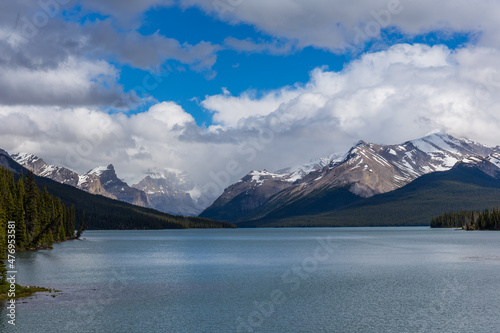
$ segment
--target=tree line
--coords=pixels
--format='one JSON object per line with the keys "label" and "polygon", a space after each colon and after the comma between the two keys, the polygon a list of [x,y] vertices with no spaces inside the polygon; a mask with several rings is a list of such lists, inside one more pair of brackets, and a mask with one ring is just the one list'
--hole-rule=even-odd
{"label": "tree line", "polygon": [[[5,282],[5,276],[6,270],[5,261],[10,243],[11,248],[14,238],[8,235],[15,234],[15,250],[30,250],[51,248],[54,242],[60,242],[79,237],[90,221],[86,220],[83,213],[77,231],[75,224],[76,219],[74,206],[68,207],[62,203],[60,199],[53,196],[46,189],[40,190],[37,185],[33,173],[28,172],[25,178],[23,174],[17,175],[5,168],[0,167],[0,284]],[[13,227],[8,225],[9,221],[15,221],[15,233],[9,231]]]}
{"label": "tree line", "polygon": [[461,228],[465,230],[500,230],[500,209],[496,208],[491,210],[487,208],[483,211],[470,211],[450,212],[434,218],[431,220],[431,228]]}

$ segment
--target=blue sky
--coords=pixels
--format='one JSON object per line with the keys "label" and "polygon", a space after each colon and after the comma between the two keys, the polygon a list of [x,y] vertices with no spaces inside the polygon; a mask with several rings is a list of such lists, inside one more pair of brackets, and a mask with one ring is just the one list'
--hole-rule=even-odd
{"label": "blue sky", "polygon": [[[247,90],[254,90],[261,93],[288,85],[303,84],[308,81],[310,71],[317,67],[326,66],[332,70],[339,71],[350,59],[349,54],[337,54],[311,46],[300,50],[293,50],[282,55],[274,55],[267,53],[254,53],[231,50],[224,50],[218,53],[217,62],[209,72],[192,70],[176,61],[163,64],[165,79],[159,87],[149,92],[156,99],[162,101],[166,100],[175,101],[194,116],[198,125],[212,125],[212,114],[197,103],[205,96],[219,94],[224,87],[234,95],[238,95]],[[169,38],[173,38],[182,43],[196,44],[205,41],[209,41],[215,44],[223,44],[226,37],[264,42],[271,42],[273,37],[260,32],[253,26],[246,24],[230,24],[210,16],[197,8],[182,9],[175,7],[171,8],[157,8],[147,12],[141,22],[140,33],[146,35],[157,33]],[[128,90],[134,88],[149,72],[126,65],[121,68],[120,83]]]}
{"label": "blue sky", "polygon": [[[207,95],[217,95],[225,88],[234,95],[238,95],[250,89],[260,93],[290,85],[307,83],[312,70],[321,66],[333,71],[340,71],[352,60],[360,57],[363,53],[387,48],[397,43],[417,43],[429,45],[443,44],[452,49],[466,45],[474,39],[467,33],[455,33],[435,31],[411,36],[403,34],[396,27],[382,30],[380,38],[368,40],[364,46],[354,52],[347,50],[342,53],[335,52],[322,48],[312,46],[294,49],[282,54],[275,55],[268,52],[261,53],[232,50],[223,50],[217,54],[217,61],[210,71],[193,70],[177,61],[166,62],[161,67],[163,71],[161,75],[163,79],[159,87],[147,92],[158,101],[175,101],[194,117],[198,126],[209,126],[213,124],[211,113],[198,103]],[[209,15],[197,8],[182,9],[178,7],[152,9],[146,12],[141,20],[138,32],[145,36],[157,34],[193,45],[206,41],[216,44],[223,44],[226,38],[231,37],[242,40],[247,39],[258,42],[272,42],[274,37],[260,31],[254,26],[245,23],[231,24]],[[149,71],[126,65],[120,65],[120,82],[126,91],[133,90]],[[80,21],[85,22],[105,19],[105,16],[84,16]],[[147,105],[128,112],[133,113],[142,112]]]}
{"label": "blue sky", "polygon": [[[355,2],[336,0],[283,0],[272,2],[261,0],[103,0],[43,1],[20,0],[1,3],[0,14],[0,137],[3,149],[13,153],[22,151],[38,154],[49,162],[84,172],[98,165],[113,163],[120,176],[132,183],[141,179],[148,170],[156,168],[186,172],[200,188],[235,160],[240,167],[238,173],[229,175],[231,183],[253,169],[276,170],[335,153],[343,153],[359,139],[383,144],[397,143],[423,136],[436,130],[494,145],[500,143],[498,108],[500,104],[500,28],[496,15],[500,10],[500,3],[495,1],[432,0],[359,0]],[[222,3],[230,10],[222,11],[216,5]]]}

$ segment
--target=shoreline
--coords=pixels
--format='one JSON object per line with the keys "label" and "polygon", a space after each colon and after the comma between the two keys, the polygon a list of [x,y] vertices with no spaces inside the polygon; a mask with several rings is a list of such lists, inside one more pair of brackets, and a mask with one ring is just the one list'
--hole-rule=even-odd
{"label": "shoreline", "polygon": [[36,293],[42,292],[46,292],[50,293],[53,298],[57,295],[54,293],[59,293],[62,291],[43,287],[35,286],[22,286],[18,284],[15,284],[15,296],[11,297],[9,296],[9,292],[10,284],[4,284],[0,286],[0,301],[3,300],[16,299],[25,298],[31,296]]}

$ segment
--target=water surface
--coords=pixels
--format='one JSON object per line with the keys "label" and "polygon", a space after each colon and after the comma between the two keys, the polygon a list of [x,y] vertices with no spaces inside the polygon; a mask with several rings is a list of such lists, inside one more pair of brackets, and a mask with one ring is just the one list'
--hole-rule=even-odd
{"label": "water surface", "polygon": [[55,297],[42,293],[17,305],[16,329],[6,323],[5,308],[0,321],[3,331],[36,332],[497,332],[500,325],[498,306],[500,299],[500,232],[470,232],[424,228],[325,228],[319,229],[166,230],[160,231],[87,231],[84,240],[57,244],[49,251],[18,253],[18,281],[25,285],[37,285],[63,290]]}

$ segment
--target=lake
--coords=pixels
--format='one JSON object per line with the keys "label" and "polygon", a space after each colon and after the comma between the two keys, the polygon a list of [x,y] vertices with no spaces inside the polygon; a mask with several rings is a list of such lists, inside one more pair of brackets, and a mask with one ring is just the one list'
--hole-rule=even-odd
{"label": "lake", "polygon": [[17,253],[18,283],[25,285],[37,285],[62,290],[55,298],[44,292],[17,304],[16,328],[7,324],[6,309],[3,303],[0,324],[6,332],[281,332],[498,332],[500,325],[498,306],[500,299],[500,232],[478,231],[420,228],[341,228],[126,231],[86,231],[84,239],[55,244],[53,250]]}

